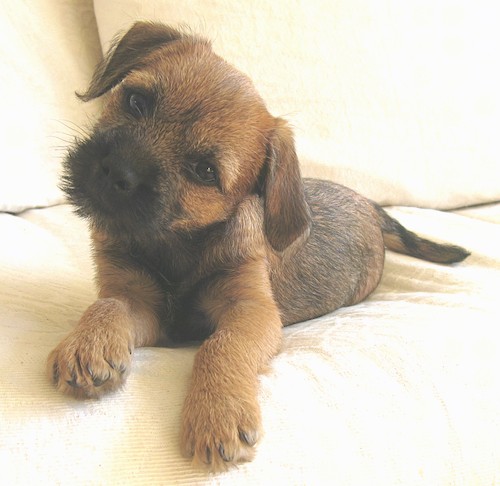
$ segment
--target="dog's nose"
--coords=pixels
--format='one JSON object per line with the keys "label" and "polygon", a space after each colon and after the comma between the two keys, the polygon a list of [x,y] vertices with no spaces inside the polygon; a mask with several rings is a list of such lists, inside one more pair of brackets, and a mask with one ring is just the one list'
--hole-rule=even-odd
{"label": "dog's nose", "polygon": [[117,163],[116,161],[106,156],[100,163],[103,175],[107,180],[110,186],[117,192],[125,194],[134,192],[140,184],[140,177],[136,170],[129,164],[122,161]]}

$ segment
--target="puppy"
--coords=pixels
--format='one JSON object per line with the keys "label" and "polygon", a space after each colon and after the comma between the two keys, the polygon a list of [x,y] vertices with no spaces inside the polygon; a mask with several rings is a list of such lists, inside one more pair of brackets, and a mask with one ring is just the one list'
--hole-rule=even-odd
{"label": "puppy", "polygon": [[361,301],[379,284],[384,261],[384,247],[433,262],[448,263],[462,261],[469,253],[459,247],[432,243],[405,229],[377,205],[346,188],[328,181],[302,180],[291,131],[284,120],[271,116],[249,79],[214,53],[208,41],[159,24],[138,22],[117,42],[95,74],[87,92],[79,96],[85,101],[107,95],[102,115],[89,138],[78,142],[66,159],[63,186],[80,215],[88,220],[91,229],[99,292],[98,299],[86,310],[74,331],[48,356],[49,375],[60,391],[80,397],[96,397],[122,386],[129,372],[135,347],[203,341],[195,359],[192,379],[182,414],[181,446],[186,455],[217,470],[252,458],[254,446],[262,432],[258,400],[258,376],[279,349],[282,326],[309,319]]}

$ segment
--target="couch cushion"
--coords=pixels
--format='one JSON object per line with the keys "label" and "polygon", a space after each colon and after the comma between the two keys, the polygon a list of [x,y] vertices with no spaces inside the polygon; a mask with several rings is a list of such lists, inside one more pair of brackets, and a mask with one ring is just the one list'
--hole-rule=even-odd
{"label": "couch cushion", "polygon": [[500,124],[498,87],[500,80],[493,61],[497,56],[495,45],[500,45],[500,31],[492,24],[499,7],[487,0],[441,4],[431,0],[404,2],[396,0],[369,1],[287,0],[232,2],[228,1],[126,0],[95,0],[95,8],[100,35],[105,48],[117,30],[126,28],[138,18],[161,20],[174,25],[185,24],[214,40],[215,50],[253,78],[273,114],[286,117],[294,126],[304,174],[332,178],[384,204],[399,204],[446,208],[500,200],[500,165],[498,161],[500,139],[495,132]]}
{"label": "couch cushion", "polygon": [[500,213],[499,204],[485,214],[477,210],[462,215],[412,208],[393,208],[390,213],[418,232],[466,246],[473,254],[463,263],[451,266],[437,265],[388,252],[382,283],[366,301],[315,320],[285,328],[282,350],[260,379],[260,401],[265,432],[256,450],[255,461],[216,476],[194,468],[180,455],[179,440],[181,411],[192,369],[196,348],[142,348],[135,351],[134,367],[124,388],[99,400],[76,401],[57,392],[44,373],[47,355],[76,324],[85,308],[95,299],[89,240],[84,223],[65,206],[26,211],[21,217],[0,213],[0,276],[3,283],[0,295],[0,459],[2,484],[63,484],[270,485],[494,485],[500,477],[500,423],[498,411],[500,355],[498,341],[498,298],[500,260],[498,220]]}
{"label": "couch cushion", "polygon": [[84,89],[93,69],[101,54],[91,0],[71,0],[63,2],[50,0],[42,2],[7,2],[3,4],[0,19],[0,50],[3,122],[1,132],[2,158],[0,162],[0,211],[18,212],[30,207],[48,206],[62,201],[62,193],[57,189],[60,167],[60,161],[66,147],[87,123],[88,110],[83,110],[74,95],[75,90]]}

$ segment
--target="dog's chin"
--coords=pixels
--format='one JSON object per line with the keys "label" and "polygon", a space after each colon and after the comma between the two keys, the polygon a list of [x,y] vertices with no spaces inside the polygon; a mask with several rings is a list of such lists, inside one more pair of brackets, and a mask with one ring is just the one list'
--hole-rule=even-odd
{"label": "dog's chin", "polygon": [[113,236],[126,238],[129,237],[134,239],[138,237],[145,238],[151,238],[152,235],[157,235],[161,230],[162,224],[147,211],[142,211],[122,209],[114,210],[112,208],[92,205],[92,207],[79,205],[75,205],[77,214],[87,220],[92,228],[99,230]]}

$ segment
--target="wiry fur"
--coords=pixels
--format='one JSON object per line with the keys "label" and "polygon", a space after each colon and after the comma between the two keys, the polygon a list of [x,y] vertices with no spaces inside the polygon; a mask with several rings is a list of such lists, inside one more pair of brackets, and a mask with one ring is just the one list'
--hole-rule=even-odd
{"label": "wiry fur", "polygon": [[312,318],[361,301],[377,286],[383,269],[384,244],[391,249],[433,261],[450,263],[467,257],[467,251],[454,246],[436,244],[411,233],[372,202],[342,186],[330,182],[301,178],[291,130],[283,120],[271,116],[249,79],[213,53],[209,42],[156,23],[136,23],[113,47],[81,98],[87,100],[106,94],[106,106],[90,137],[80,142],[67,156],[63,186],[80,215],[90,222],[100,296],[83,315],[75,330],[48,356],[49,375],[61,391],[81,397],[95,397],[121,386],[129,373],[134,348],[165,343],[172,345],[192,341],[203,341],[196,356],[191,383],[183,411],[181,446],[185,454],[217,471],[251,458],[262,428],[257,398],[258,376],[280,347],[281,326]]}

